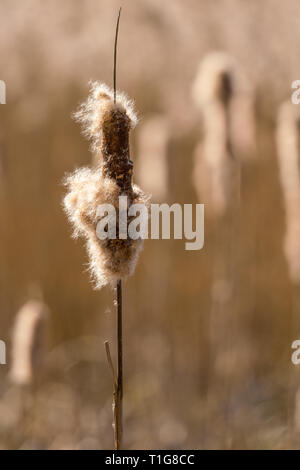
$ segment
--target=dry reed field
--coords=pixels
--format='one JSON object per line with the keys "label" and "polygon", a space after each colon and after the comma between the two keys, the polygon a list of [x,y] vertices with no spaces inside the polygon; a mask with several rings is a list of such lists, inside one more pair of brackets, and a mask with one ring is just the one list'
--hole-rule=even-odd
{"label": "dry reed field", "polygon": [[[6,85],[6,104],[0,104],[0,340],[6,344],[6,364],[0,364],[0,449],[300,449],[300,365],[292,363],[293,342],[300,339],[300,106],[291,102],[293,80],[300,80],[300,25],[298,0],[220,0],[130,0],[64,0],[0,0],[0,60],[0,78]],[[120,223],[114,240],[100,240],[96,231],[99,204],[111,204],[120,215],[119,195],[127,196],[126,214],[132,204],[205,204],[204,248],[187,251],[185,239],[122,239]],[[116,26],[120,6],[122,11],[118,30]]]}

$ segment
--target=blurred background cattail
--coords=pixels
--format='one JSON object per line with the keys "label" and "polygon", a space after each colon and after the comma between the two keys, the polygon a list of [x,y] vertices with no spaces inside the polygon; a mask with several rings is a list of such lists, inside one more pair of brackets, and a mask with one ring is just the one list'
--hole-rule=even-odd
{"label": "blurred background cattail", "polygon": [[207,215],[215,214],[217,217],[225,214],[226,210],[236,203],[239,198],[239,167],[233,151],[232,120],[233,114],[231,104],[236,91],[236,77],[234,71],[234,61],[224,53],[216,52],[205,57],[199,66],[193,89],[194,99],[202,111],[203,123],[203,140],[197,147],[195,154],[195,166],[193,176],[194,185],[198,195],[198,199],[207,205]]}
{"label": "blurred background cattail", "polygon": [[168,120],[166,116],[157,114],[148,117],[147,120],[141,122],[138,137],[137,147],[138,149],[138,159],[135,172],[137,181],[146,192],[150,194],[153,202],[165,201],[169,194],[169,188],[170,168],[171,162],[169,156],[169,149],[170,133]]}
{"label": "blurred background cattail", "polygon": [[12,349],[10,375],[11,382],[20,386],[27,386],[34,385],[35,381],[41,376],[44,371],[46,360],[47,344],[49,332],[47,330],[49,311],[48,307],[42,302],[37,300],[30,300],[21,307],[16,316],[12,337]]}
{"label": "blurred background cattail", "polygon": [[291,280],[295,284],[300,285],[300,208],[300,169],[299,165],[300,155],[300,109],[290,101],[288,101],[281,105],[278,115],[277,132],[277,143],[280,181],[282,189],[286,219],[286,229],[284,243],[284,251],[288,265]]}
{"label": "blurred background cattail", "polygon": [[208,333],[210,340],[210,356],[211,366],[209,388],[215,388],[217,395],[221,395],[222,389],[224,400],[219,401],[217,408],[221,423],[225,423],[222,447],[229,445],[228,440],[228,414],[226,409],[231,399],[229,385],[232,379],[233,363],[235,355],[233,337],[237,336],[235,320],[236,314],[234,300],[237,278],[238,222],[238,214],[240,194],[240,164],[233,149],[232,122],[232,105],[233,98],[236,93],[236,76],[233,59],[224,53],[216,52],[206,56],[200,64],[192,90],[195,102],[200,106],[203,118],[203,138],[201,143],[197,145],[195,153],[195,164],[193,176],[194,185],[198,194],[198,200],[206,205],[206,217],[212,216],[216,219],[214,248],[215,252],[213,279],[211,288],[212,302]]}
{"label": "blurred background cattail", "polygon": [[[293,285],[292,303],[293,321],[292,319],[293,335],[300,335],[300,109],[289,100],[281,104],[278,113],[276,142],[277,140],[277,149],[279,169],[279,175],[282,191],[282,195],[285,212],[285,231],[283,243],[283,249],[287,262],[290,278]],[[292,370],[292,376],[290,393],[291,399],[290,412],[290,416],[293,428],[298,432],[300,431],[300,378],[298,370]]]}

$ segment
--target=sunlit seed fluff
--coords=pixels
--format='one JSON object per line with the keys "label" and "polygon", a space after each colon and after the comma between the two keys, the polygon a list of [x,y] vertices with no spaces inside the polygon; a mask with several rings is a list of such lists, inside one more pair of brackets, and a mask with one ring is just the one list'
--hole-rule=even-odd
{"label": "sunlit seed fluff", "polygon": [[48,307],[42,302],[35,300],[31,300],[24,304],[18,312],[15,321],[12,336],[12,363],[10,371],[10,380],[17,385],[28,385],[32,383],[43,365],[45,358],[45,351],[47,344],[47,320],[49,313]]}
{"label": "sunlit seed fluff", "polygon": [[[89,266],[96,288],[100,288],[108,283],[114,285],[117,280],[122,279],[132,274],[135,268],[138,256],[143,244],[143,240],[122,239],[118,238],[118,223],[117,226],[117,239],[100,240],[95,232],[100,219],[97,215],[97,209],[100,204],[110,204],[114,206],[118,221],[119,209],[119,195],[128,196],[128,207],[134,203],[148,205],[148,198],[139,187],[132,184],[133,165],[129,155],[129,131],[135,126],[137,119],[133,109],[132,102],[127,99],[124,94],[117,93],[116,103],[114,104],[113,93],[105,84],[93,83],[91,87],[91,92],[88,99],[75,114],[75,118],[82,123],[84,132],[92,142],[92,150],[101,156],[100,165],[94,169],[86,168],[78,169],[64,180],[68,190],[64,200],[64,208],[74,228],[74,236],[85,238],[89,259]],[[130,216],[127,223],[131,221]]]}
{"label": "sunlit seed fluff", "polygon": [[133,101],[127,98],[125,94],[118,91],[117,94],[116,104],[114,106],[114,92],[107,85],[97,82],[90,82],[90,91],[89,96],[86,102],[82,103],[78,110],[73,115],[74,119],[82,125],[83,134],[91,141],[91,149],[94,153],[99,154],[101,153],[100,144],[101,146],[102,128],[106,113],[113,108],[118,109],[122,112],[125,112],[128,117],[131,129],[135,127],[137,123],[137,117],[134,108]]}
{"label": "sunlit seed fluff", "polygon": [[300,112],[299,107],[289,101],[282,104],[279,110],[277,126],[277,150],[279,166],[280,181],[282,189],[285,208],[286,220],[286,230],[284,240],[284,250],[289,268],[291,280],[296,283],[300,283],[300,165]]}

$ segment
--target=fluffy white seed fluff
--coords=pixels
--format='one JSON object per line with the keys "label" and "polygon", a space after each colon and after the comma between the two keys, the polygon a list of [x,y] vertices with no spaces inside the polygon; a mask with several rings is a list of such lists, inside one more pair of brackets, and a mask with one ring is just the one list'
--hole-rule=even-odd
{"label": "fluffy white seed fluff", "polygon": [[[91,140],[91,151],[99,155],[102,132],[103,115],[111,108],[114,98],[113,90],[105,84],[95,81],[90,83],[90,92],[87,100],[81,104],[78,110],[73,114],[73,118],[82,125],[82,130],[84,135]],[[125,111],[130,120],[130,124],[132,129],[136,126],[138,119],[134,109],[134,102],[127,97],[125,93],[117,91],[116,96],[116,101],[115,108]]]}

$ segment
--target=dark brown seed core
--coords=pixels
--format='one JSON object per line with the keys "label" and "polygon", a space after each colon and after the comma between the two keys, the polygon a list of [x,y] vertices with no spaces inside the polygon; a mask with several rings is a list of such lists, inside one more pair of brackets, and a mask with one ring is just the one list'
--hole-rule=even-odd
{"label": "dark brown seed core", "polygon": [[118,109],[108,110],[103,119],[101,148],[103,159],[103,175],[116,181],[122,192],[128,193],[129,196],[132,191],[132,180],[133,164],[130,160],[129,147],[129,140],[130,120],[124,111]]}
{"label": "dark brown seed core", "polygon": [[223,101],[226,106],[229,102],[232,97],[233,91],[233,86],[231,74],[227,72],[223,72],[221,75],[220,79],[219,88],[219,98]]}

